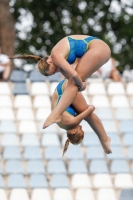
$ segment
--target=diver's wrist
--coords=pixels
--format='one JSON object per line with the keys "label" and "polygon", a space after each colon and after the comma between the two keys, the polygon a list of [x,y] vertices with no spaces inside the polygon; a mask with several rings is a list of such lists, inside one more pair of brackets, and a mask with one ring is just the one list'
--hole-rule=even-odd
{"label": "diver's wrist", "polygon": [[82,88],[83,87],[83,83],[82,80],[78,74],[77,75],[72,77],[73,81],[75,82],[78,87],[78,88]]}

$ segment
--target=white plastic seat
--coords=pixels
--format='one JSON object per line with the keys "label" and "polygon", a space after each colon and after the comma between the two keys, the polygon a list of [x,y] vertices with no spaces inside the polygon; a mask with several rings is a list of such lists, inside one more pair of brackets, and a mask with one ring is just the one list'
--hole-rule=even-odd
{"label": "white plastic seat", "polygon": [[99,189],[97,196],[97,200],[118,200],[115,193],[114,189],[110,188],[103,188]]}
{"label": "white plastic seat", "polygon": [[7,186],[9,189],[13,189],[14,187],[14,189],[19,188],[26,188],[27,186],[27,184],[25,178],[23,174],[10,174],[8,177],[7,182]]}
{"label": "white plastic seat", "polygon": [[14,82],[13,89],[12,88],[12,93],[15,95],[28,95],[29,93],[28,88],[26,82]]}
{"label": "white plastic seat", "polygon": [[67,175],[65,174],[53,174],[51,177],[50,183],[49,183],[51,188],[53,189],[60,188],[70,188],[69,180]]}
{"label": "white plastic seat", "polygon": [[22,162],[19,160],[7,160],[5,164],[5,173],[8,174],[20,174],[18,173],[23,174],[24,174],[24,171]]}
{"label": "white plastic seat", "polygon": [[10,75],[10,81],[14,83],[20,83],[18,82],[25,83],[26,81],[26,74],[24,70],[23,71],[21,70],[17,70],[13,69]]}
{"label": "white plastic seat", "polygon": [[102,120],[102,123],[107,133],[108,132],[117,132],[117,128],[114,120]]}
{"label": "white plastic seat", "polygon": [[[50,174],[67,174],[67,170],[65,164],[62,160],[49,160],[47,167],[47,173]],[[68,189],[68,186],[67,187]]]}
{"label": "white plastic seat", "polygon": [[83,160],[79,159],[81,160],[76,159],[75,161],[74,159],[70,161],[68,167],[68,172],[69,174],[73,174],[82,173],[80,174],[84,173],[88,173],[88,169],[86,164],[85,161],[86,160]]}
{"label": "white plastic seat", "polygon": [[16,123],[13,121],[3,120],[2,122],[1,120],[0,127],[0,132],[3,133],[16,133],[17,132]]}
{"label": "white plastic seat", "polygon": [[51,107],[51,104],[49,96],[45,95],[38,95],[34,97],[33,104],[34,108],[50,107]]}
{"label": "white plastic seat", "polygon": [[108,174],[95,174],[93,180],[93,184],[94,188],[102,188],[109,187],[113,187],[110,175]]}
{"label": "white plastic seat", "polygon": [[101,120],[105,119],[108,120],[113,119],[113,114],[110,108],[109,107],[107,108],[97,108],[95,111],[95,112],[97,115]]}
{"label": "white plastic seat", "polygon": [[74,200],[70,189],[66,189],[58,188],[57,190],[56,188],[53,194],[53,200]]}
{"label": "white plastic seat", "polygon": [[118,120],[132,120],[133,118],[132,113],[130,108],[116,108],[115,113],[115,118]]}
{"label": "white plastic seat", "polygon": [[31,174],[29,180],[29,186],[31,189],[40,188],[48,188],[48,184],[46,176],[42,173],[33,173],[35,174]]}
{"label": "white plastic seat", "polygon": [[1,81],[0,86],[0,94],[5,95],[10,95],[11,93],[10,87],[9,87],[8,83],[4,82],[3,84]]}
{"label": "white plastic seat", "polygon": [[97,94],[101,95],[105,95],[106,93],[105,86],[103,82],[99,82],[101,83],[90,83],[88,87],[88,94],[91,95],[99,95]]}
{"label": "white plastic seat", "polygon": [[28,194],[27,190],[25,189],[12,189],[10,195],[9,200],[19,200],[17,199],[22,200],[30,200]]}
{"label": "white plastic seat", "polygon": [[119,196],[119,200],[132,200],[133,198],[133,189],[131,188],[127,189],[121,189]]}
{"label": "white plastic seat", "polygon": [[42,141],[42,146],[46,147],[49,146],[60,146],[60,142],[57,134],[53,133],[47,133],[43,134],[42,140],[41,143]]}
{"label": "white plastic seat", "polygon": [[76,193],[75,194],[75,200],[95,200],[94,194],[92,189],[86,188],[88,189],[84,188],[82,189],[77,189]]}
{"label": "white plastic seat", "polygon": [[50,95],[52,96],[55,90],[55,89],[57,86],[59,82],[54,82],[50,83]]}
{"label": "white plastic seat", "polygon": [[127,174],[129,173],[125,174],[116,174],[114,182],[114,186],[117,188],[133,188],[133,182],[131,174]]}
{"label": "white plastic seat", "polygon": [[119,128],[121,133],[124,134],[127,132],[130,132],[128,133],[133,132],[133,120],[122,120],[121,122],[120,120]]}
{"label": "white plastic seat", "polygon": [[98,159],[104,159],[105,157],[105,156],[101,147],[102,146],[89,146],[87,149],[86,154],[86,158],[87,160]]}
{"label": "white plastic seat", "polygon": [[25,134],[27,135],[23,135],[22,138],[21,144],[23,147],[30,146],[39,146],[39,142],[38,138],[36,134]]}
{"label": "white plastic seat", "polygon": [[8,200],[7,197],[6,193],[4,189],[0,189],[0,199],[3,200]]}
{"label": "white plastic seat", "polygon": [[49,91],[48,88],[47,83],[41,82],[34,82],[31,84],[31,88],[30,93],[32,96],[39,95],[49,95]]}
{"label": "white plastic seat", "polygon": [[127,82],[126,90],[126,94],[129,95],[133,95],[133,82],[129,82],[128,84]]}
{"label": "white plastic seat", "polygon": [[16,115],[16,120],[34,120],[34,114],[32,109],[30,108],[19,108],[18,110],[17,108]]}
{"label": "white plastic seat", "polygon": [[14,120],[15,119],[14,112],[12,108],[0,108],[0,120]]}
{"label": "white plastic seat", "polygon": [[19,143],[18,136],[14,134],[9,133],[11,134],[4,134],[2,137],[1,142],[1,146],[5,146],[3,147],[8,146],[19,146]]}
{"label": "white plastic seat", "polygon": [[96,107],[110,107],[110,104],[107,96],[105,95],[96,95],[94,96],[93,97],[91,103],[93,105]]}
{"label": "white plastic seat", "polygon": [[113,145],[115,146],[111,146],[112,152],[116,152],[114,153],[113,153],[109,155],[110,154],[106,155],[109,160],[120,161],[120,160],[124,160],[125,159],[125,155],[122,147],[120,146],[119,146]]}
{"label": "white plastic seat", "polygon": [[14,98],[14,106],[15,108],[28,107],[32,107],[32,104],[31,99],[29,95],[16,95]]}
{"label": "white plastic seat", "polygon": [[4,148],[3,153],[3,159],[6,160],[21,160],[21,154],[19,148],[20,147],[14,146],[8,146]]}
{"label": "white plastic seat", "polygon": [[41,160],[42,158],[42,154],[39,147],[35,146],[27,146],[24,151],[23,158],[26,160]]}
{"label": "white plastic seat", "polygon": [[87,147],[92,146],[100,146],[101,148],[100,142],[96,134],[93,132],[89,133],[87,131],[84,135],[84,138],[82,142],[83,146]]}
{"label": "white plastic seat", "polygon": [[69,160],[75,160],[80,159],[78,160],[83,159],[84,159],[84,156],[82,151],[81,150],[80,146],[74,145],[70,146],[69,145],[69,149],[68,147],[66,154],[65,152],[65,158]]}
{"label": "white plastic seat", "polygon": [[52,200],[50,194],[49,190],[48,189],[36,188],[38,189],[33,189],[31,197],[31,200]]}
{"label": "white plastic seat", "polygon": [[[39,72],[37,69],[33,69],[33,65],[31,70],[30,70],[29,77],[31,83],[34,82],[45,82],[46,81],[46,77],[44,76],[40,73]],[[24,67],[24,71],[25,69],[26,68],[31,69],[30,68],[32,67],[28,65],[30,64],[28,64],[22,67]]]}
{"label": "white plastic seat", "polygon": [[114,160],[116,159],[112,160],[112,162],[110,168],[110,172],[113,174],[117,173],[115,174],[120,173],[130,173],[129,165],[128,164],[126,160],[125,159],[121,160],[123,159],[119,160]]}
{"label": "white plastic seat", "polygon": [[26,172],[28,175],[31,174],[45,174],[45,170],[42,160],[29,160],[28,162],[27,160]]}
{"label": "white plastic seat", "polygon": [[91,188],[92,187],[90,179],[91,178],[87,175],[89,174],[74,174],[72,177],[71,184],[73,188]]}
{"label": "white plastic seat", "polygon": [[47,108],[38,108],[36,112],[36,120],[40,121],[44,120],[49,116],[51,112],[51,108],[49,107],[50,108],[45,107]]}
{"label": "white plastic seat", "polygon": [[12,107],[13,106],[11,98],[9,95],[0,95],[0,107]]}
{"label": "white plastic seat", "polygon": [[125,94],[125,90],[123,84],[120,82],[111,82],[108,84],[107,91],[108,95],[124,95]]}
{"label": "white plastic seat", "polygon": [[54,160],[61,159],[62,155],[62,152],[60,147],[58,146],[47,146],[49,147],[45,148],[45,152],[44,156],[45,160]]}
{"label": "white plastic seat", "polygon": [[129,103],[127,97],[123,95],[116,95],[112,96],[111,102],[111,106],[114,108],[123,107],[129,107]]}
{"label": "white plastic seat", "polygon": [[109,173],[109,171],[106,161],[104,159],[98,160],[100,159],[95,159],[90,162],[89,170],[91,174],[104,173]]}
{"label": "white plastic seat", "polygon": [[25,121],[27,120],[24,120],[20,121],[18,128],[18,132],[21,134],[26,133],[37,133],[37,128],[35,122],[31,120]]}

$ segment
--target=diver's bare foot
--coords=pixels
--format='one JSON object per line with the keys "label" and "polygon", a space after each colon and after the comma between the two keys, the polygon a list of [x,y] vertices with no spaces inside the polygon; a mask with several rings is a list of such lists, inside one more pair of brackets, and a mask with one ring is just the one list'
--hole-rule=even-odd
{"label": "diver's bare foot", "polygon": [[103,141],[100,139],[101,144],[105,152],[105,153],[109,154],[112,153],[110,146],[111,138],[107,136],[108,140],[107,138],[107,141]]}
{"label": "diver's bare foot", "polygon": [[54,116],[53,112],[52,115],[51,113],[45,121],[42,128],[44,129],[48,127],[49,126],[54,123],[58,123],[61,122],[61,116],[60,115],[56,116],[57,115]]}

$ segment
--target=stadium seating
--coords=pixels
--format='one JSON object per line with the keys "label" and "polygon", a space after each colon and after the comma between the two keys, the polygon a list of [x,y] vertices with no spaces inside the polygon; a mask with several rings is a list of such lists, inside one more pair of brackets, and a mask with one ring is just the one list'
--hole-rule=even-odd
{"label": "stadium seating", "polygon": [[74,189],[79,188],[91,188],[92,186],[89,176],[88,177],[87,173],[77,173],[72,176],[72,181],[71,182],[72,188],[76,188]]}
{"label": "stadium seating", "polygon": [[77,189],[75,196],[75,200],[82,200],[80,199],[85,200],[95,200],[95,199],[92,189],[86,188],[80,188],[82,189]]}
{"label": "stadium seating", "polygon": [[48,188],[48,183],[45,175],[43,174],[31,174],[31,175],[29,179],[29,188]]}
{"label": "stadium seating", "polygon": [[24,71],[18,70],[13,70],[10,76],[10,81],[13,82],[26,82],[26,73]]}
{"label": "stadium seating", "polygon": [[42,188],[35,188],[35,190],[34,188],[31,196],[31,200],[52,200],[49,190],[45,188],[46,189]]}
{"label": "stadium seating", "polygon": [[[88,102],[96,107],[95,112],[101,120],[107,134],[111,139],[111,144],[112,154],[106,154],[103,149],[97,135],[86,121],[82,121],[81,124],[84,131],[84,139],[80,145],[73,145],[70,143],[67,151],[62,158],[63,149],[67,136],[66,131],[53,124],[46,129],[42,129],[44,121],[51,111],[51,97],[56,86],[61,79],[60,73],[50,77],[45,77],[36,70],[26,74],[18,70],[12,73],[9,82],[0,82],[0,173],[0,200],[133,200],[133,82],[125,82],[117,83],[110,80],[92,79],[87,79],[87,88],[83,93]],[[15,72],[19,77],[15,77]]]}
{"label": "stadium seating", "polygon": [[19,189],[12,189],[11,192],[9,200],[16,200],[20,199],[21,200],[29,200],[29,198],[28,193],[26,189],[21,189],[23,188]]}
{"label": "stadium seating", "polygon": [[29,94],[29,93],[26,83],[22,83],[16,82],[16,84],[15,82],[12,90],[12,93],[15,95],[25,95]]}
{"label": "stadium seating", "polygon": [[133,196],[133,189],[122,189],[120,195],[120,200],[126,200],[129,199],[127,200],[132,200]]}
{"label": "stadium seating", "polygon": [[46,77],[41,74],[36,70],[32,71],[31,71],[29,75],[29,78],[31,82],[45,82],[46,81]]}
{"label": "stadium seating", "polygon": [[48,160],[52,160],[61,159],[62,154],[61,156],[61,150],[59,146],[49,146],[45,148],[44,159]]}
{"label": "stadium seating", "polygon": [[5,173],[8,174],[20,174],[18,173],[23,174],[24,174],[24,170],[22,164],[23,163],[19,160],[9,160],[7,161],[6,162],[5,169]]}
{"label": "stadium seating", "polygon": [[63,174],[53,174],[51,178],[50,185],[50,187],[54,189],[57,188],[70,188],[70,186],[67,175]]}
{"label": "stadium seating", "polygon": [[23,156],[25,160],[41,160],[42,159],[42,155],[39,147],[37,146],[29,146],[25,147],[25,148]]}
{"label": "stadium seating", "polygon": [[14,146],[8,146],[4,148],[3,153],[3,158],[6,160],[21,160],[22,158],[19,148],[20,147]]}

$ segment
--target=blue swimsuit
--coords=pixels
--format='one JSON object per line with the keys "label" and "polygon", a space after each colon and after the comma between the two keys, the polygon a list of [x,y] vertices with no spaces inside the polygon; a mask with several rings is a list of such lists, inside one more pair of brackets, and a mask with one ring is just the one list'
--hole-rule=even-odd
{"label": "blue swimsuit", "polygon": [[70,48],[69,53],[66,60],[67,60],[69,64],[73,64],[75,62],[76,58],[80,58],[87,52],[89,43],[93,40],[95,39],[99,39],[99,38],[91,36],[88,37],[84,39],[74,39],[70,37],[68,37],[68,40]]}
{"label": "blue swimsuit", "polygon": [[[56,105],[57,105],[60,100],[60,99],[63,94],[63,86],[66,80],[65,78],[64,80],[63,80],[57,85],[56,90],[56,91],[58,95],[58,99]],[[72,105],[70,105],[65,111],[69,113],[70,114],[75,117],[76,115],[76,111],[74,109]]]}

